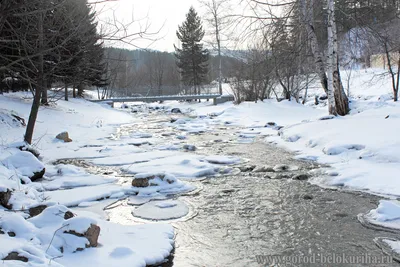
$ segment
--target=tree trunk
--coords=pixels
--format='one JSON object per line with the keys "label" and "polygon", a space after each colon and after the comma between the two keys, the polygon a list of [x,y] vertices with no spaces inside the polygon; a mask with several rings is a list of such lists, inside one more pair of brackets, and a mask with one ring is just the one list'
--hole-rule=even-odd
{"label": "tree trunk", "polygon": [[[349,111],[349,104],[347,96],[345,93],[342,83],[339,70],[338,57],[338,52],[337,31],[335,17],[335,0],[328,0],[328,37],[329,59],[329,66],[330,64],[329,74],[332,73],[332,80],[329,82],[332,82],[332,85],[328,85],[332,92],[334,96],[335,106],[335,112],[342,116],[346,115]],[[337,115],[332,113],[330,114]]]}
{"label": "tree trunk", "polygon": [[78,86],[78,97],[83,97],[83,85],[81,82]]}
{"label": "tree trunk", "polygon": [[65,101],[69,101],[68,96],[68,86],[66,82],[65,83]]}
{"label": "tree trunk", "polygon": [[73,98],[76,98],[76,85],[74,82],[73,87]]}
{"label": "tree trunk", "polygon": [[24,139],[28,144],[32,144],[33,133],[39,109],[42,92],[44,85],[44,74],[43,70],[44,60],[43,51],[44,47],[43,40],[43,14],[41,13],[39,17],[38,23],[39,37],[38,35],[39,47],[39,51],[40,51],[38,59],[39,66],[38,70],[39,70],[37,78],[37,84],[34,96],[27,126],[25,134]]}
{"label": "tree trunk", "polygon": [[219,76],[218,80],[219,84],[219,94],[222,95],[222,63],[221,50],[220,39],[218,25],[217,20],[216,23],[216,36],[218,51],[219,65],[218,70]]}
{"label": "tree trunk", "polygon": [[42,89],[41,98],[41,104],[44,105],[48,105],[48,89],[49,85],[48,87],[49,82],[48,81],[44,81],[44,82],[43,86],[44,85]]}
{"label": "tree trunk", "polygon": [[320,79],[321,84],[326,94],[328,95],[328,79],[326,75],[324,63],[322,53],[320,50],[316,33],[315,31],[313,10],[314,0],[308,0],[308,6],[306,0],[300,0],[300,5],[302,12],[302,18],[304,26],[306,27],[308,38],[310,42],[315,64],[317,68],[317,72]]}
{"label": "tree trunk", "polygon": [[333,19],[334,0],[328,0],[328,8],[327,6],[328,14],[328,30],[327,28],[328,34],[328,69],[327,67],[328,75],[328,92],[327,94],[328,96],[329,114],[333,115],[337,115],[334,91],[334,65],[335,58],[336,54],[335,55],[336,52],[334,48],[334,38],[333,23],[334,17]]}

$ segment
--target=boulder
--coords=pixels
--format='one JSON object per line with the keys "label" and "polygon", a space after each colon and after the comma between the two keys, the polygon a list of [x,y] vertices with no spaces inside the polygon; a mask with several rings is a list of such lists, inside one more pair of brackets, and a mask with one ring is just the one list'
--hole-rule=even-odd
{"label": "boulder", "polygon": [[[98,239],[100,232],[100,227],[95,224],[90,224],[90,227],[82,234],[72,230],[68,231],[64,231],[64,233],[71,234],[80,237],[84,237],[89,241],[89,245],[86,245],[87,248],[92,247],[97,247],[98,245]],[[80,250],[82,249],[78,249],[78,251]]]}
{"label": "boulder", "polygon": [[66,211],[64,215],[64,219],[67,220],[73,218],[75,215],[70,211]]}
{"label": "boulder", "polygon": [[12,195],[12,191],[8,189],[6,191],[0,192],[0,205],[8,209],[12,209],[12,205],[8,203]]}
{"label": "boulder", "polygon": [[43,177],[45,173],[45,168],[42,169],[42,170],[38,172],[34,172],[33,176],[29,177],[32,182],[33,182]]}
{"label": "boulder", "polygon": [[292,178],[293,175],[289,173],[284,173],[286,174],[277,174],[273,177],[271,178],[274,179],[288,179]]}
{"label": "boulder", "polygon": [[169,184],[175,183],[176,179],[174,176],[162,174],[148,174],[142,173],[144,174],[137,174],[133,180],[132,181],[132,186],[135,187],[141,187],[156,186],[156,184],[153,184],[150,182],[149,181],[157,177],[164,181],[165,181]]}
{"label": "boulder", "polygon": [[268,123],[264,126],[267,127],[274,127],[278,125],[274,122],[266,122]]}
{"label": "boulder", "polygon": [[309,175],[305,174],[298,174],[294,176],[293,179],[296,180],[307,180],[309,177]]}
{"label": "boulder", "polygon": [[253,171],[254,172],[274,172],[274,169],[272,167],[268,166],[258,166],[260,167],[256,167]]}
{"label": "boulder", "polygon": [[100,227],[92,223],[88,230],[84,233],[84,235],[88,240],[91,248],[92,247],[97,247],[98,245],[98,239],[100,232]]}
{"label": "boulder", "polygon": [[284,164],[279,164],[275,166],[274,166],[273,170],[277,172],[282,171],[287,171],[289,170],[289,166]]}
{"label": "boulder", "polygon": [[29,208],[29,215],[32,217],[34,217],[42,213],[47,207],[47,205],[40,205],[33,207]]}
{"label": "boulder", "polygon": [[195,151],[197,149],[196,146],[192,145],[187,145],[187,144],[183,146],[183,150],[184,149],[188,151]]}
{"label": "boulder", "polygon": [[66,131],[59,133],[56,137],[56,139],[63,140],[65,142],[72,142],[72,139],[69,138],[69,135],[67,131]]}
{"label": "boulder", "polygon": [[17,147],[18,149],[22,151],[26,151],[32,153],[37,159],[40,155],[40,152],[36,149],[30,145],[26,143],[24,143],[24,144]]}
{"label": "boulder", "polygon": [[18,252],[10,252],[6,257],[2,259],[3,261],[10,260],[14,261],[18,260],[16,261],[28,262],[28,258],[27,258],[24,256],[20,256]]}
{"label": "boulder", "polygon": [[[30,180],[33,181],[43,177],[45,170],[43,163],[38,160],[32,153],[25,151],[20,151],[6,158],[1,162],[6,168],[11,169],[15,169],[23,176],[29,177]],[[29,182],[26,178],[24,179],[21,178],[22,182]]]}
{"label": "boulder", "polygon": [[151,177],[147,177],[143,178],[134,178],[132,181],[132,186],[135,187],[148,187],[149,185],[149,180],[154,178],[155,177],[149,178]]}
{"label": "boulder", "polygon": [[171,113],[177,113],[175,114],[179,113],[182,113],[180,109],[178,108],[173,108],[171,111]]}
{"label": "boulder", "polygon": [[256,167],[255,165],[247,165],[238,167],[239,168],[241,172],[249,172],[253,171]]}

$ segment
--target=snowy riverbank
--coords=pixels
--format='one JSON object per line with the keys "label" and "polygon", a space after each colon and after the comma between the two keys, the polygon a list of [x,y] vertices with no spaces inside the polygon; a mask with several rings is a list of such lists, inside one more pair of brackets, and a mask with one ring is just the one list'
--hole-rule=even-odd
{"label": "snowy riverbank", "polygon": [[[241,126],[241,131],[235,135],[242,142],[252,142],[252,138],[259,137],[295,152],[297,158],[310,160],[330,166],[317,171],[309,181],[322,186],[364,191],[393,199],[400,196],[400,186],[397,177],[400,154],[400,142],[397,137],[400,125],[400,106],[391,100],[390,80],[373,80],[381,70],[361,70],[354,73],[351,82],[351,112],[348,116],[332,118],[327,115],[326,101],[322,100],[318,106],[314,105],[314,95],[322,94],[320,89],[310,90],[306,105],[285,101],[268,100],[257,103],[244,103],[236,106],[229,102],[214,107],[211,102],[194,103],[134,104],[123,111],[79,99],[72,99],[68,102],[61,100],[54,105],[41,108],[35,130],[34,145],[41,153],[40,162],[16,148],[22,139],[25,128],[11,114],[27,119],[30,111],[30,100],[25,99],[23,93],[0,95],[0,192],[13,191],[12,197],[0,209],[0,234],[0,256],[1,260],[15,251],[27,259],[30,264],[39,266],[49,262],[66,266],[84,266],[88,262],[101,266],[121,265],[140,266],[157,263],[165,259],[173,249],[174,229],[168,224],[147,224],[127,226],[106,222],[102,216],[82,208],[94,206],[102,208],[111,202],[132,195],[128,201],[134,205],[146,203],[151,199],[164,199],[165,195],[192,191],[196,187],[184,181],[211,175],[223,175],[233,170],[228,166],[242,162],[241,158],[211,155],[206,156],[187,152],[197,148],[190,145],[190,136],[205,132],[213,132],[216,127],[231,125]],[[383,200],[378,208],[363,217],[376,225],[398,228],[400,217],[396,215],[400,207],[399,202]],[[157,210],[175,208],[176,212],[184,216],[189,212],[183,203],[171,203],[166,201],[152,206],[148,205],[136,210],[137,217],[147,218]],[[90,174],[83,168],[67,164],[54,164],[55,160],[64,158],[84,159],[95,165],[111,169],[110,173]],[[70,236],[64,228],[83,234],[92,225],[102,228],[97,242],[102,246],[86,248],[87,240]],[[147,183],[151,180],[153,186],[142,189],[116,176],[115,169],[126,172]],[[171,114],[171,121],[157,122],[157,128],[150,134],[143,125],[153,125],[153,116],[158,112]],[[30,218],[29,208],[44,204],[48,208],[38,216]],[[30,182],[29,176],[46,168],[45,178],[36,182]],[[65,143],[54,138],[62,131],[67,131],[73,142]],[[56,217],[67,212],[77,215],[73,220]],[[180,108],[186,116],[167,113],[173,108]],[[21,211],[16,213],[9,213],[10,204],[12,209]],[[389,245],[395,247],[399,244],[390,240]],[[112,199],[103,205],[101,199]],[[16,221],[22,226],[15,229]],[[81,248],[85,250],[71,254]]]}
{"label": "snowy riverbank", "polygon": [[[40,163],[29,152],[21,152],[16,147],[23,139],[24,127],[10,114],[15,114],[23,118],[28,119],[31,101],[24,99],[25,94],[17,93],[0,96],[0,194],[12,192],[11,198],[2,204],[18,212],[10,212],[6,207],[0,207],[0,259],[8,259],[1,262],[7,266],[20,266],[25,262],[30,266],[75,266],[144,266],[162,262],[169,255],[173,248],[174,229],[168,224],[156,224],[125,226],[106,221],[96,213],[78,209],[71,209],[66,207],[95,205],[97,199],[108,198],[117,200],[131,187],[115,184],[117,179],[111,175],[106,176],[89,174],[82,168],[66,164],[51,165],[54,161],[61,158],[102,157],[95,145],[106,145],[112,142],[113,148],[103,154],[105,155],[127,153],[137,150],[136,146],[118,146],[108,138],[116,129],[118,125],[135,121],[131,115],[110,108],[106,105],[95,104],[79,99],[72,99],[68,102],[58,101],[56,105],[41,108],[35,130],[34,146],[41,152]],[[28,175],[44,167],[46,168],[45,178],[37,182],[30,182]],[[56,134],[67,130],[73,142],[68,143],[55,139]],[[93,225],[100,227],[96,243],[92,244],[97,229]],[[25,184],[21,184],[21,180],[25,180]]]}

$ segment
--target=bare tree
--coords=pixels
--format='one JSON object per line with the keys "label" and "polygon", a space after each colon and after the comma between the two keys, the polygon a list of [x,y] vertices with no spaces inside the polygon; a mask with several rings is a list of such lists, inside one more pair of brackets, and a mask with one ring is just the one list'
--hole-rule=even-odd
{"label": "bare tree", "polygon": [[219,93],[222,94],[222,65],[221,44],[222,32],[229,22],[226,11],[229,9],[228,2],[229,4],[229,0],[200,0],[200,3],[205,7],[206,11],[206,16],[205,21],[210,25],[213,30],[211,33],[214,35],[218,56],[219,63],[218,70],[218,83]]}

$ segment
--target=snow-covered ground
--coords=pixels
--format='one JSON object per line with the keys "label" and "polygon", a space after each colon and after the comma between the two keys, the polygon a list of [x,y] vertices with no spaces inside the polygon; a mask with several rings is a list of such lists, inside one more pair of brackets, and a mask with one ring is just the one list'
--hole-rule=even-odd
{"label": "snow-covered ground", "polygon": [[[138,218],[158,220],[173,219],[187,215],[190,211],[184,202],[165,199],[166,195],[191,191],[196,188],[189,182],[195,178],[223,174],[231,172],[230,165],[242,162],[240,158],[215,155],[204,156],[187,152],[196,149],[183,141],[192,135],[228,125],[241,126],[240,132],[234,133],[240,142],[252,142],[253,138],[262,136],[265,140],[295,152],[297,158],[311,160],[328,165],[316,173],[310,182],[325,186],[331,186],[354,190],[360,190],[386,197],[375,210],[364,216],[370,223],[384,227],[400,228],[399,217],[400,203],[389,199],[400,197],[400,184],[398,178],[400,155],[400,142],[397,136],[400,129],[400,106],[391,100],[391,86],[389,78],[379,78],[382,70],[353,70],[350,82],[351,112],[348,116],[331,118],[327,113],[326,101],[321,100],[319,105],[314,105],[314,96],[323,94],[317,83],[310,92],[306,105],[285,101],[267,100],[263,102],[234,105],[228,102],[214,107],[211,102],[193,103],[167,102],[163,104],[137,104],[124,110],[112,109],[107,105],[91,103],[80,99],[72,99],[68,102],[61,100],[54,105],[41,108],[34,134],[34,147],[41,152],[40,161],[30,154],[19,150],[25,128],[11,114],[27,119],[30,111],[30,101],[25,93],[0,95],[0,194],[11,190],[12,194],[7,207],[0,207],[0,234],[0,259],[5,258],[11,252],[17,252],[28,259],[31,265],[38,266],[51,262],[55,265],[82,266],[89,262],[99,266],[143,266],[160,262],[170,253],[173,247],[174,228],[167,224],[158,223],[124,226],[104,221],[99,215],[89,211],[91,206],[101,206],[101,199],[121,199],[129,196],[128,203],[140,206],[132,210],[132,214]],[[177,107],[186,114],[164,124],[158,133],[149,133],[142,129],[135,129],[136,125],[152,119],[149,110],[170,110]],[[82,238],[65,233],[66,228],[81,234],[92,224],[100,226],[99,246],[87,248],[75,253],[69,253],[87,245]],[[64,158],[84,159],[93,164],[112,170],[109,174],[89,174],[84,168],[54,162]],[[115,174],[116,169],[135,175],[135,179],[153,186],[142,187],[121,181]],[[29,219],[28,210],[39,205],[49,206],[39,215]],[[73,142],[65,143],[55,138],[57,134],[67,130]],[[40,172],[44,167],[46,171],[44,179],[32,183],[28,177]],[[65,213],[70,210],[78,216],[71,219],[54,219],[59,212]],[[392,240],[388,244],[395,248],[400,247],[400,243]],[[19,212],[9,213],[10,208]]]}
{"label": "snow-covered ground", "polygon": [[[12,260],[2,261],[3,266],[99,266],[144,266],[159,263],[169,255],[173,248],[174,229],[169,224],[145,224],[130,226],[125,226],[105,221],[96,214],[78,209],[70,210],[66,207],[94,205],[98,199],[123,197],[133,187],[116,184],[117,178],[111,175],[106,176],[89,174],[82,168],[66,164],[51,165],[56,159],[67,158],[92,158],[115,157],[116,155],[137,153],[140,149],[132,145],[127,146],[109,138],[120,124],[132,123],[137,120],[127,113],[111,109],[106,105],[94,104],[81,99],[72,99],[68,102],[58,101],[56,105],[41,108],[34,133],[34,146],[41,154],[39,162],[30,152],[22,152],[17,149],[23,139],[24,127],[11,114],[28,119],[30,108],[30,101],[25,93],[0,95],[0,194],[12,190],[12,195],[6,206],[17,212],[11,212],[4,207],[0,207],[0,259],[6,258],[14,253],[19,257],[18,261]],[[86,238],[68,233],[69,230],[83,235],[93,223],[101,228],[98,240],[99,246],[93,248]],[[40,172],[43,168],[47,169],[44,178],[38,182],[31,182],[29,178],[36,172]],[[55,139],[56,135],[66,130],[73,141],[68,143]],[[30,209],[40,205],[48,206],[41,214],[30,218]],[[76,217],[66,219],[64,215],[68,211]],[[179,183],[179,187],[186,186]]]}

